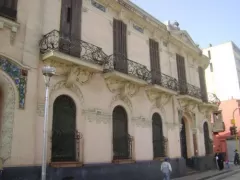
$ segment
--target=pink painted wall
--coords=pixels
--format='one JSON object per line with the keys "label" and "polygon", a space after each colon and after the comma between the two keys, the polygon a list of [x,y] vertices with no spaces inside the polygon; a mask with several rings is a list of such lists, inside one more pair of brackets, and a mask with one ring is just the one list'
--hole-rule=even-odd
{"label": "pink painted wall", "polygon": [[[219,135],[214,135],[213,141],[214,143],[214,152],[220,151],[221,152],[227,152],[226,138],[230,136],[230,127],[232,126],[231,121],[231,120],[233,117],[233,112],[236,108],[240,107],[240,100],[232,99],[233,100],[222,101],[219,107],[219,110],[222,110],[222,114],[223,120],[225,124],[225,131],[218,134]],[[235,113],[236,127],[237,125],[238,132],[238,136],[240,136],[240,110],[237,110]]]}

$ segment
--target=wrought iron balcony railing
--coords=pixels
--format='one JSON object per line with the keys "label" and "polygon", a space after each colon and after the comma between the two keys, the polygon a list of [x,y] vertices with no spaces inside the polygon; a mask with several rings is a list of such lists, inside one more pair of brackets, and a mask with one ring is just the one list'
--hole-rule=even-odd
{"label": "wrought iron balcony railing", "polygon": [[216,95],[217,94],[209,93],[208,94],[208,103],[218,105],[220,105],[221,101],[220,100]]}
{"label": "wrought iron balcony railing", "polygon": [[115,70],[122,73],[132,76],[145,81],[150,82],[151,78],[151,74],[147,67],[141,64],[128,59],[123,55],[119,54],[115,54],[110,56],[106,60],[104,64],[104,72],[109,72]]}
{"label": "wrought iron balcony railing", "polygon": [[201,99],[202,97],[200,88],[190,84],[185,81],[179,80],[178,79],[179,84],[179,88],[180,94],[185,95],[189,95],[196,98]]}
{"label": "wrought iron balcony railing", "polygon": [[133,142],[133,137],[129,135],[127,137],[123,136],[124,137],[114,137],[113,140],[113,160],[123,160],[132,159],[133,157],[132,158]]}
{"label": "wrought iron balcony railing", "polygon": [[161,73],[160,71],[156,71],[152,70],[151,72],[152,78],[151,77],[152,83],[152,84],[156,84],[169,89],[176,91],[178,90],[178,83],[177,79],[174,78],[165,74]]}
{"label": "wrought iron balcony railing", "polygon": [[52,162],[74,161],[78,161],[77,162],[80,160],[80,139],[82,139],[82,134],[76,130],[65,131],[59,130],[53,130],[52,133]]}
{"label": "wrought iron balcony railing", "polygon": [[50,51],[58,51],[75,57],[79,57],[82,60],[96,64],[102,65],[104,61],[108,56],[103,52],[102,48],[99,47],[89,43],[82,40],[77,39],[73,37],[62,33],[56,30],[54,30],[49,33],[43,36],[43,37],[40,42],[40,54],[44,54]]}

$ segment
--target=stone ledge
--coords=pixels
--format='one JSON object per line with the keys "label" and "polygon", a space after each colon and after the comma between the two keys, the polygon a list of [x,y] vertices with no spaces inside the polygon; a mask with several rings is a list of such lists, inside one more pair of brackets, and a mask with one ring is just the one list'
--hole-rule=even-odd
{"label": "stone ledge", "polygon": [[10,30],[11,30],[11,38],[10,40],[11,44],[14,42],[17,31],[18,32],[20,25],[20,24],[14,21],[8,19],[1,16],[0,17],[0,29],[6,28]]}
{"label": "stone ledge", "polygon": [[113,160],[112,163],[117,164],[131,164],[137,162],[131,159],[123,159],[121,160]]}
{"label": "stone ledge", "polygon": [[81,167],[83,164],[79,162],[51,162],[49,165],[54,168],[71,167]]}

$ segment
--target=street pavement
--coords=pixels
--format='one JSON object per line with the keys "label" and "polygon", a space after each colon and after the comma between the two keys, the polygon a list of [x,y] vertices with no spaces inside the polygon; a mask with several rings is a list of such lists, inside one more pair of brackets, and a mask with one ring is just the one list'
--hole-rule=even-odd
{"label": "street pavement", "polygon": [[237,180],[240,180],[240,167],[238,166],[231,165],[231,166],[228,170],[227,168],[221,171],[217,170],[213,170],[200,173],[197,173],[192,175],[179,178],[173,179],[174,180],[226,180],[232,176],[233,179],[229,179],[231,180],[235,180],[234,178],[238,177],[237,178]]}
{"label": "street pavement", "polygon": [[236,172],[232,174],[227,174],[223,177],[218,177],[217,179],[217,177],[209,179],[207,180],[240,180],[240,171]]}

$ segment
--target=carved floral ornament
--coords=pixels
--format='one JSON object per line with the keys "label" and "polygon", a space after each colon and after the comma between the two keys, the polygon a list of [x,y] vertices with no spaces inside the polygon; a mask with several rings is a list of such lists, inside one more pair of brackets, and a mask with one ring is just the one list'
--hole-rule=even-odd
{"label": "carved floral ornament", "polygon": [[164,106],[171,100],[172,96],[173,95],[162,92],[159,92],[148,89],[145,90],[145,91],[150,102],[154,103],[158,109],[159,108],[160,108]]}
{"label": "carved floral ornament", "polygon": [[204,115],[204,118],[208,119],[209,121],[211,117],[211,113],[215,110],[209,107],[210,106],[198,105],[198,109],[200,113]]}
{"label": "carved floral ornament", "polygon": [[53,92],[64,88],[68,88],[69,89],[76,94],[79,99],[79,100],[82,106],[83,105],[84,107],[84,100],[83,95],[80,89],[77,85],[73,84],[71,86],[67,86],[66,81],[63,80],[58,82],[54,85],[53,85],[50,91],[50,98]]}
{"label": "carved floral ornament", "polygon": [[106,78],[105,81],[108,88],[110,92],[120,94],[123,96],[127,96],[134,97],[132,96],[136,95],[140,88],[138,85],[125,81],[121,80],[114,79],[110,78]]}
{"label": "carved floral ornament", "polygon": [[48,65],[56,68],[56,75],[61,76],[66,76],[67,78],[66,83],[66,87],[70,87],[75,82],[81,85],[88,83],[92,78],[94,73],[82,68],[79,66],[75,64],[69,64],[56,61],[52,60],[46,60],[45,62],[44,60],[44,65]]}
{"label": "carved floral ornament", "polygon": [[178,99],[178,103],[179,107],[182,111],[189,112],[193,112],[197,106],[199,104],[194,101],[185,99]]}

